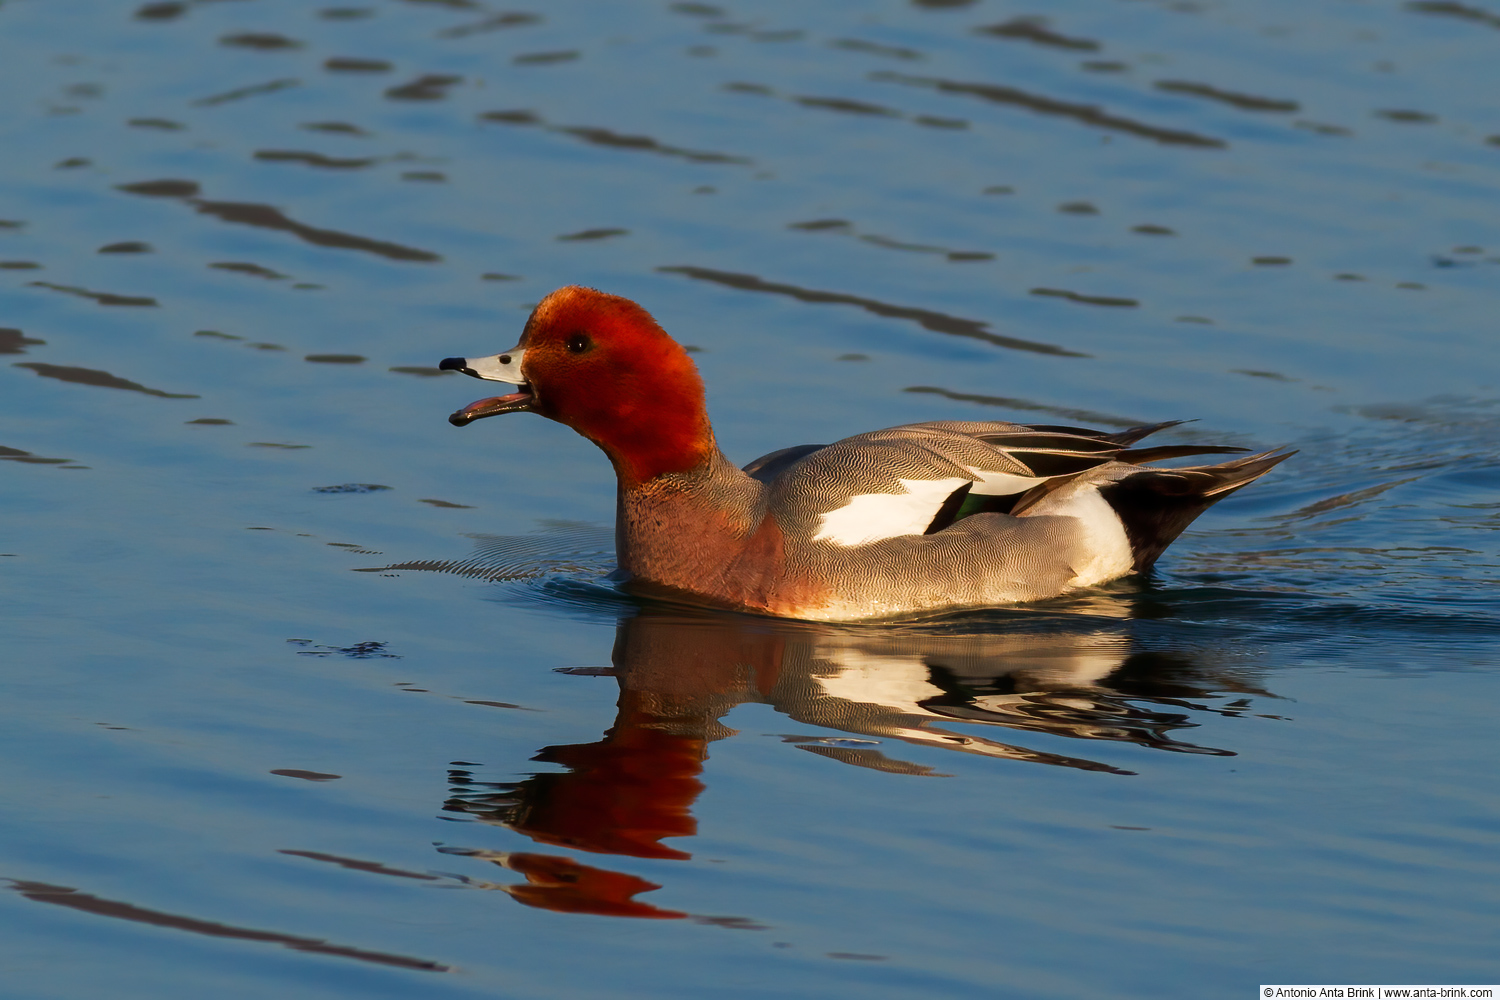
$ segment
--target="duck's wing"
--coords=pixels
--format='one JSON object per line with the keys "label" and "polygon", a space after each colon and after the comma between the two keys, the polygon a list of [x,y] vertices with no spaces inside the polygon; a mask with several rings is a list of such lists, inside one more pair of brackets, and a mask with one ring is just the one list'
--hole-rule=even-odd
{"label": "duck's wing", "polygon": [[[1138,544],[1137,568],[1148,567],[1172,539],[1208,506],[1264,473],[1286,455],[1265,463],[1269,453],[1220,465],[1177,470],[1139,469],[1142,463],[1180,456],[1244,452],[1246,448],[1193,445],[1129,448],[1147,435],[1183,422],[1173,421],[1110,432],[1051,425],[1025,425],[1002,422],[935,421],[896,427],[855,436],[827,445],[805,445],[774,452],[747,465],[746,472],[768,484],[771,504],[783,526],[795,536],[850,547],[899,536],[934,534],[975,513],[1023,514],[1075,480],[1118,485],[1106,497]],[[1136,483],[1135,474],[1153,474]]]}
{"label": "duck's wing", "polygon": [[1122,443],[1092,431],[1088,435],[996,422],[928,422],[861,434],[826,446],[802,446],[769,454],[745,467],[748,473],[769,485],[769,500],[784,529],[799,537],[850,547],[893,537],[935,533],[968,514],[988,511],[1007,512],[1012,501],[1054,478],[1075,476],[1109,463],[1124,449]]}
{"label": "duck's wing", "polygon": [[[924,429],[949,430],[984,440],[993,435],[1002,445],[1005,435],[1035,433],[1060,435],[1124,447],[1158,431],[1192,421],[1174,420],[1131,428],[1121,432],[1107,432],[1061,425],[1023,425],[1004,422],[929,422],[903,426],[891,430]],[[763,483],[769,483],[797,462],[811,454],[826,448],[828,444],[806,444],[780,449],[759,457],[744,465],[742,470]],[[1128,460],[1139,462],[1192,454],[1224,453],[1248,449],[1181,446],[1120,453]]]}

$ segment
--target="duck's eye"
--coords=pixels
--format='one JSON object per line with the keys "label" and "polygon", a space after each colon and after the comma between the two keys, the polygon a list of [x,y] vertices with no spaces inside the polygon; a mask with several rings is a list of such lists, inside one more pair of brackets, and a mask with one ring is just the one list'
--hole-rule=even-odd
{"label": "duck's eye", "polygon": [[581,354],[592,348],[592,341],[589,336],[581,332],[573,333],[567,340],[566,345],[567,349],[572,353],[577,354]]}

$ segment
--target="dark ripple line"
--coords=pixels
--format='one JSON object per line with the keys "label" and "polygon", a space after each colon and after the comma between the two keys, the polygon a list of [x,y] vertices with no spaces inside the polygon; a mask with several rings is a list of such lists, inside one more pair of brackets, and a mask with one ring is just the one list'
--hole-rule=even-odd
{"label": "dark ripple line", "polygon": [[614,132],[605,128],[573,126],[569,127],[560,127],[554,130],[583,139],[592,144],[618,148],[637,149],[679,157],[698,162],[748,164],[753,162],[747,158],[712,152],[691,150],[662,144],[647,136],[628,135]]}
{"label": "dark ripple line", "polygon": [[864,243],[888,249],[919,253],[942,254],[952,261],[969,261],[992,260],[995,254],[985,251],[968,251],[952,250],[941,246],[915,243],[871,233],[858,233],[850,221],[839,219],[820,219],[788,224],[788,229],[804,232],[833,232],[854,237]]}
{"label": "dark ripple line", "polygon": [[274,207],[265,204],[212,201],[193,199],[192,203],[198,212],[218,218],[226,222],[288,232],[311,244],[328,247],[364,251],[395,260],[425,262],[435,262],[443,260],[438,254],[393,243],[333,230],[317,228],[291,219]]}
{"label": "dark ripple line", "polygon": [[46,341],[41,339],[27,337],[22,330],[15,328],[0,328],[0,354],[24,354],[27,346],[45,345]]}
{"label": "dark ripple line", "polygon": [[72,459],[43,457],[27,451],[0,445],[0,460],[31,464],[48,464],[53,465],[67,463]]}
{"label": "dark ripple line", "polygon": [[504,124],[540,126],[551,132],[568,135],[591,144],[612,148],[648,152],[681,158],[695,162],[749,165],[754,162],[751,158],[708,151],[693,150],[662,143],[649,136],[619,133],[604,127],[551,125],[534,112],[519,110],[515,111],[494,111],[481,114],[480,119]]}
{"label": "dark ripple line", "polygon": [[1418,13],[1453,17],[1487,25],[1496,28],[1500,28],[1500,16],[1483,9],[1450,0],[1423,0],[1423,2],[1413,2],[1406,4],[1406,9]]}
{"label": "dark ripple line", "polygon": [[153,297],[120,295],[113,293],[97,292],[76,286],[63,285],[44,281],[31,281],[29,285],[61,292],[83,298],[91,299],[101,305],[110,306],[152,307],[160,305]]}
{"label": "dark ripple line", "polygon": [[66,366],[35,362],[20,362],[13,366],[34,370],[40,376],[72,383],[134,391],[163,398],[182,399],[202,398],[196,394],[170,393],[151,388],[104,371],[72,366]]}
{"label": "dark ripple line", "polygon": [[163,21],[176,19],[186,12],[187,4],[178,0],[164,0],[164,2],[153,2],[144,4],[135,13],[134,17],[139,20],[158,20]]}
{"label": "dark ripple line", "polygon": [[395,66],[387,60],[352,57],[332,57],[325,60],[322,68],[331,72],[356,73],[382,73],[391,71]]}
{"label": "dark ripple line", "polygon": [[1046,26],[1045,19],[1030,17],[1018,17],[1006,22],[973,29],[974,33],[1030,42],[1034,44],[1076,51],[1098,51],[1101,47],[1097,41],[1085,38],[1066,36],[1052,30]]}
{"label": "dark ripple line", "polygon": [[274,32],[242,32],[219,37],[219,44],[228,47],[255,49],[265,51],[299,49],[306,46],[302,42]]}
{"label": "dark ripple line", "polygon": [[482,33],[541,23],[543,19],[540,15],[527,12],[507,12],[492,16],[481,21],[465,25],[459,25],[438,31],[436,37],[446,39],[462,38]]}
{"label": "dark ripple line", "polygon": [[853,305],[883,317],[912,320],[930,331],[979,340],[1006,348],[1050,355],[1082,358],[1091,356],[1054,345],[1008,337],[990,332],[985,322],[957,317],[932,310],[895,305],[848,294],[810,289],[788,284],[765,281],[757,276],[684,265],[657,267],[657,272],[682,274],[691,278],[712,282],[743,290],[785,295],[808,303]]}
{"label": "dark ripple line", "polygon": [[207,107],[219,105],[248,97],[271,93],[299,85],[301,80],[294,78],[282,78],[263,83],[237,88],[226,92],[192,101],[190,106],[199,107]]}
{"label": "dark ripple line", "polygon": [[856,38],[841,38],[828,42],[829,47],[851,51],[908,60],[919,60],[924,58],[923,54],[917,50],[905,47],[887,45]]}
{"label": "dark ripple line", "polygon": [[1139,301],[1135,299],[1119,297],[1089,295],[1068,290],[1040,287],[1030,289],[1030,294],[1037,296],[1059,298],[1083,304],[1111,307],[1133,308],[1139,306]]}
{"label": "dark ripple line", "polygon": [[1107,112],[1094,105],[1070,102],[1034,94],[1010,86],[953,81],[937,78],[912,76],[891,71],[878,71],[870,75],[871,80],[929,87],[948,93],[968,94],[995,103],[1020,107],[1040,114],[1069,118],[1097,127],[1116,130],[1150,139],[1163,144],[1203,148],[1227,148],[1228,143],[1223,140],[1191,132],[1160,127],[1139,122]]}
{"label": "dark ripple line", "polygon": [[1367,488],[1347,492],[1324,498],[1287,513],[1275,515],[1267,519],[1282,522],[1307,519],[1332,510],[1340,510],[1357,505],[1366,500],[1372,499],[1394,488],[1418,480],[1421,476],[1413,476],[1381,483]]}
{"label": "dark ripple line", "polygon": [[1119,417],[1086,410],[1058,407],[1014,398],[959,392],[931,386],[911,386],[901,390],[910,393],[936,394],[949,399],[1026,411],[1043,412],[1086,423],[1127,428],[1144,425],[1147,421]]}
{"label": "dark ripple line", "polygon": [[[874,103],[845,98],[810,95],[786,95],[785,99],[804,107],[854,115],[904,120],[928,127],[956,129],[967,129],[969,123],[963,119],[946,118],[929,115],[908,115],[901,111]],[[733,82],[724,85],[723,89],[732,93],[742,93],[773,97],[782,97],[771,87],[753,83]]]}
{"label": "dark ripple line", "polygon": [[899,112],[881,105],[844,98],[835,98],[812,96],[794,96],[793,100],[802,106],[853,114],[886,117],[903,117]]}
{"label": "dark ripple line", "polygon": [[330,944],[324,940],[241,927],[153,910],[80,892],[76,888],[8,878],[10,888],[30,900],[62,906],[93,914],[210,936],[280,944],[294,950],[350,958],[380,964],[425,971],[447,972],[449,967],[433,961]]}
{"label": "dark ripple line", "polygon": [[293,150],[268,150],[257,150],[253,155],[256,160],[271,162],[300,162],[311,166],[332,169],[358,169],[378,164],[380,160],[374,157],[348,158],[331,157],[317,152]]}
{"label": "dark ripple line", "polygon": [[196,182],[178,179],[164,179],[119,185],[115,189],[140,196],[179,199],[194,206],[198,212],[229,222],[288,232],[314,245],[368,252],[396,260],[427,262],[442,261],[438,254],[393,243],[333,230],[319,228],[295,221],[274,207],[265,204],[213,201],[195,197],[201,187]]}
{"label": "dark ripple line", "polygon": [[1301,109],[1298,101],[1268,98],[1220,89],[1207,84],[1178,80],[1163,80],[1155,82],[1154,87],[1163,91],[1201,97],[1227,104],[1247,111],[1290,113]]}
{"label": "dark ripple line", "polygon": [[448,89],[464,81],[462,76],[447,74],[426,74],[405,84],[391,87],[385,91],[385,96],[392,100],[419,101],[433,101],[445,99]]}
{"label": "dark ripple line", "polygon": [[211,268],[231,272],[247,274],[271,280],[286,280],[289,276],[250,262],[218,262],[207,265]]}

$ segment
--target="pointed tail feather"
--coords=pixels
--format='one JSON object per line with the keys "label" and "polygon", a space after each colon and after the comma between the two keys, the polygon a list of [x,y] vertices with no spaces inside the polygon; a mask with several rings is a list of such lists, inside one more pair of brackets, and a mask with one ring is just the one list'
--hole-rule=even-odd
{"label": "pointed tail feather", "polygon": [[1140,465],[1169,458],[1181,457],[1193,455],[1246,453],[1251,449],[1232,446],[1162,446],[1150,448],[1122,450],[1115,455],[1115,460]]}
{"label": "pointed tail feather", "polygon": [[1113,433],[1061,425],[1025,425],[1032,430],[1045,433],[1054,433],[1080,436],[1125,447],[1149,435],[1168,428],[1195,421],[1189,420],[1172,420],[1153,424],[1140,426]]}
{"label": "pointed tail feather", "polygon": [[1106,435],[1106,438],[1122,446],[1127,446],[1159,431],[1186,423],[1195,422],[1195,420],[1172,420],[1128,429],[1114,434]]}

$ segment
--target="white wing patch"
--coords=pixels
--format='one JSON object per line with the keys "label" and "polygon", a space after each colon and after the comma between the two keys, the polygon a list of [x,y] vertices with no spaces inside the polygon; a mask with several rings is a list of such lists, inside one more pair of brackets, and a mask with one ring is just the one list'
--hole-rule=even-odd
{"label": "white wing patch", "polygon": [[899,479],[899,483],[906,492],[901,494],[879,493],[854,496],[845,506],[821,515],[820,528],[813,541],[827,540],[847,548],[890,538],[924,533],[945,500],[958,488],[971,480],[957,476],[936,480]]}

